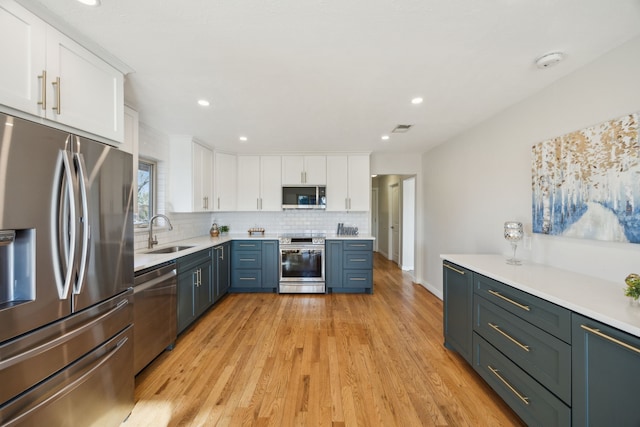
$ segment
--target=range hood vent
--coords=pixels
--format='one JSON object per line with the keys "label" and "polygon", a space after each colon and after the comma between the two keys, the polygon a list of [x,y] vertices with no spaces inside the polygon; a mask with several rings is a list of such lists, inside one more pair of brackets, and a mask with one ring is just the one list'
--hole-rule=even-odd
{"label": "range hood vent", "polygon": [[413,125],[401,124],[399,125],[397,125],[392,131],[392,133],[404,133],[408,132]]}

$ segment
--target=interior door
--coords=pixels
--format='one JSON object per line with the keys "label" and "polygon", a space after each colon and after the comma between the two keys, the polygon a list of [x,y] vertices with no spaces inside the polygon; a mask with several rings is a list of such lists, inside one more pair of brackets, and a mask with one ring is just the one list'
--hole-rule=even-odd
{"label": "interior door", "polygon": [[399,187],[398,183],[391,186],[391,205],[390,209],[391,217],[391,233],[391,246],[392,260],[399,264],[400,256],[399,252],[400,242],[400,216],[399,201],[400,203]]}

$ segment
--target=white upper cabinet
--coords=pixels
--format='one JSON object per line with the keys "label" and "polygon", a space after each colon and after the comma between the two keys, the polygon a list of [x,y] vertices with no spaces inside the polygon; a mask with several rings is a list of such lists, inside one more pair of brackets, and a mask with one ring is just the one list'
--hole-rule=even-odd
{"label": "white upper cabinet", "polygon": [[0,104],[121,143],[124,138],[124,98],[122,73],[83,47],[20,6],[9,0],[0,0],[0,50],[3,56],[3,63],[12,65],[0,67]]}
{"label": "white upper cabinet", "polygon": [[282,209],[281,196],[281,156],[276,156],[239,155],[237,159],[238,172],[237,189],[237,211],[279,211]]}
{"label": "white upper cabinet", "polygon": [[2,52],[2,66],[0,66],[0,104],[8,106],[35,115],[43,115],[45,110],[43,102],[47,87],[45,50],[46,44],[46,24],[38,18],[13,2],[3,1],[0,4],[0,52]]}
{"label": "white upper cabinet", "polygon": [[327,186],[326,190],[327,198],[327,211],[370,211],[370,161],[368,155],[336,155],[334,156],[327,156]]}
{"label": "white upper cabinet", "polygon": [[309,156],[282,156],[282,185],[326,185],[327,181],[326,160],[326,156],[315,155]]}
{"label": "white upper cabinet", "polygon": [[211,149],[196,142],[189,136],[175,136],[170,138],[169,149],[169,199],[169,211],[174,212],[207,212],[213,210],[212,181],[213,177],[213,153]]}
{"label": "white upper cabinet", "polygon": [[237,205],[236,201],[237,187],[237,162],[236,155],[218,152],[214,152],[214,201],[213,211],[235,211]]}
{"label": "white upper cabinet", "polygon": [[124,108],[123,77],[120,72],[69,38],[55,31],[47,31],[47,77],[51,94],[48,99],[46,118],[120,142],[124,140]]}

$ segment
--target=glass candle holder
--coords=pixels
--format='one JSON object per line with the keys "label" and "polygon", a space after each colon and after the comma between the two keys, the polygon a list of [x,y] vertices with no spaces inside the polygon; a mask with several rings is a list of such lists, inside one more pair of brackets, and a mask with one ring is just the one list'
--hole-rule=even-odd
{"label": "glass candle holder", "polygon": [[504,239],[511,243],[512,251],[512,257],[506,260],[507,263],[513,265],[520,265],[521,261],[516,258],[517,243],[522,240],[524,235],[523,230],[523,225],[521,222],[513,221],[508,221],[504,223]]}

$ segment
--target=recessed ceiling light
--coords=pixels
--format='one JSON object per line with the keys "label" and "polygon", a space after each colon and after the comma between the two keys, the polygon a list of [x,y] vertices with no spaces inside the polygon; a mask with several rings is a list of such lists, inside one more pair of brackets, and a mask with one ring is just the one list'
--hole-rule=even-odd
{"label": "recessed ceiling light", "polygon": [[423,98],[421,97],[416,97],[411,100],[411,103],[415,105],[419,105],[419,104],[423,103]]}
{"label": "recessed ceiling light", "polygon": [[210,106],[210,102],[204,99],[200,99],[199,101],[198,99],[198,104],[201,106],[205,107]]}
{"label": "recessed ceiling light", "polygon": [[389,135],[384,135],[380,138],[383,140],[385,140],[385,141],[390,139]]}
{"label": "recessed ceiling light", "polygon": [[95,7],[100,6],[101,3],[100,0],[79,0],[77,1],[87,6],[91,6]]}
{"label": "recessed ceiling light", "polygon": [[245,136],[240,136],[239,139],[241,142],[247,142],[248,140],[249,139]]}

